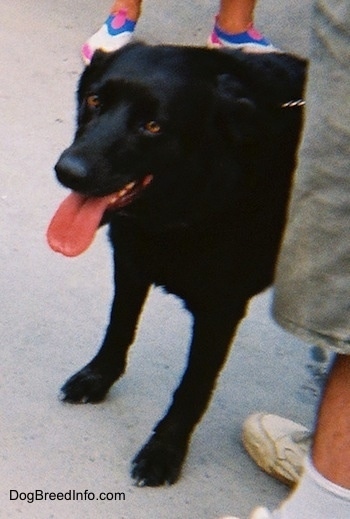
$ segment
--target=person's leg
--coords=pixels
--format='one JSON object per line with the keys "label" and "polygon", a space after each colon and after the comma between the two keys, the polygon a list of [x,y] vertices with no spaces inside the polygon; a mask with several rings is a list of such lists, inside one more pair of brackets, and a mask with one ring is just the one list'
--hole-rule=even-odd
{"label": "person's leg", "polygon": [[214,48],[221,47],[242,48],[256,52],[276,51],[269,41],[265,39],[261,33],[256,30],[253,23],[256,0],[221,0],[219,12],[217,16],[214,28],[207,42],[209,47]]}
{"label": "person's leg", "polygon": [[311,458],[306,461],[304,473],[297,488],[278,510],[270,516],[274,519],[329,519],[335,517],[339,519],[347,519],[350,515],[350,364],[350,356],[338,354],[333,365],[321,400],[315,432]]}
{"label": "person's leg", "polygon": [[82,48],[82,58],[85,64],[89,64],[94,53],[98,48],[107,51],[113,51],[119,49],[131,40],[136,23],[141,13],[141,6],[142,0],[116,0],[110,9],[110,14],[105,22],[100,29],[89,38]]}
{"label": "person's leg", "polygon": [[[337,356],[330,371],[319,408],[311,457],[307,459],[303,475],[297,488],[278,510],[272,513],[262,509],[250,517],[256,519],[268,518],[277,519],[348,519],[350,514],[350,355],[349,296],[350,292],[349,269],[350,248],[349,241],[349,165],[350,75],[349,60],[345,59],[350,43],[350,3],[346,0],[315,0],[311,16],[312,30],[307,104],[308,113],[297,173],[291,198],[289,215],[276,271],[273,310],[274,317],[281,326],[301,339],[337,352]],[[335,83],[339,86],[331,97],[329,93]]]}
{"label": "person's leg", "polygon": [[350,489],[350,356],[346,355],[338,355],[332,368],[320,407],[319,411],[317,424],[315,432],[312,454],[313,463],[315,467],[325,478],[342,487]]}
{"label": "person's leg", "polygon": [[[287,517],[304,517],[298,515],[307,502],[315,503],[311,499],[310,488],[315,487],[316,492],[319,487],[335,493],[336,500],[330,501],[330,510],[337,505],[338,497],[344,504],[344,511],[338,512],[337,518],[343,517],[341,513],[350,515],[350,359],[350,355],[343,355],[339,354],[336,358],[329,375],[320,405],[313,441],[311,460],[306,462],[306,477],[309,481],[305,488],[305,478],[295,494],[280,508],[283,512],[282,518]],[[267,472],[282,480],[289,475],[288,469],[298,467],[301,461],[302,452],[297,450],[298,444],[293,439],[292,432],[303,432],[303,428],[299,425],[284,419],[261,413],[249,417],[245,423],[244,432],[248,451],[256,462]],[[325,510],[326,499],[320,494],[320,500],[323,510]],[[321,517],[329,517],[321,511],[316,513]],[[292,471],[291,481],[298,479]],[[292,460],[292,466],[288,466],[289,456]],[[275,434],[273,424],[278,433],[282,431],[281,435]],[[306,495],[310,497],[303,503],[303,499]],[[283,436],[283,425],[287,434]]]}
{"label": "person's leg", "polygon": [[110,13],[115,14],[122,10],[126,10],[128,14],[128,18],[134,21],[137,21],[141,13],[141,6],[142,0],[115,0],[111,8]]}
{"label": "person's leg", "polygon": [[220,6],[220,10],[217,17],[217,22],[219,26],[224,32],[231,33],[240,33],[246,31],[250,27],[253,22],[254,12],[256,0],[221,0]]}
{"label": "person's leg", "polygon": [[[251,514],[250,519],[349,519],[350,515],[350,373],[350,355],[342,355],[338,354],[333,365],[322,397],[317,420],[311,457],[306,460],[304,473],[296,489],[277,511],[271,512],[264,508],[258,508]],[[225,519],[238,519],[233,517]]]}

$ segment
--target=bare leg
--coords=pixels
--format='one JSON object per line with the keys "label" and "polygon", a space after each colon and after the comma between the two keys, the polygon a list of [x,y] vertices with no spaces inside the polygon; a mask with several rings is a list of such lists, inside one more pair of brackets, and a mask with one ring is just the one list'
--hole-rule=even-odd
{"label": "bare leg", "polygon": [[[274,513],[264,508],[255,509],[250,517],[256,519],[299,519],[303,518],[318,519],[328,518],[348,519],[350,506],[350,356],[338,354],[329,375],[320,404],[310,461],[307,457],[304,466],[304,472],[296,488]],[[232,517],[224,519],[238,519]]]}
{"label": "bare leg", "polygon": [[258,31],[254,28],[254,11],[257,0],[221,0],[219,12],[216,18],[215,27],[208,40],[207,45],[211,48],[216,48],[225,47],[234,49],[238,48],[253,52],[276,52],[277,49]]}
{"label": "bare leg", "polygon": [[350,356],[344,355],[338,355],[332,368],[319,410],[318,420],[315,433],[312,457],[315,468],[328,480],[344,488],[350,489]]}
{"label": "bare leg", "polygon": [[306,460],[304,473],[296,489],[277,511],[270,515],[271,519],[297,519],[306,517],[312,519],[331,518],[348,519],[350,507],[350,387],[350,356],[338,355],[331,370],[320,405],[314,438],[314,443],[311,456],[313,461]]}
{"label": "bare leg", "polygon": [[141,8],[142,0],[115,0],[111,8],[110,13],[114,14],[121,10],[126,10],[127,12],[128,19],[135,21],[137,21],[141,13]]}
{"label": "bare leg", "polygon": [[256,4],[256,0],[221,0],[220,9],[217,20],[218,24],[222,30],[228,33],[238,33],[246,31],[253,21],[254,9]]}

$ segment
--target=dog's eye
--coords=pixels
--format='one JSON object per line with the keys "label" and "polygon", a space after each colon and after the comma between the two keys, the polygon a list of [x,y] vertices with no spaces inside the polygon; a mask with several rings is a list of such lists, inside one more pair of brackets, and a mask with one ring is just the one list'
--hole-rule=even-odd
{"label": "dog's eye", "polygon": [[161,129],[161,126],[155,121],[153,120],[148,122],[144,125],[144,129],[148,132],[152,134],[156,134],[160,133]]}
{"label": "dog's eye", "polygon": [[86,103],[89,108],[94,109],[99,108],[101,105],[101,101],[98,95],[94,94],[90,94],[86,99]]}

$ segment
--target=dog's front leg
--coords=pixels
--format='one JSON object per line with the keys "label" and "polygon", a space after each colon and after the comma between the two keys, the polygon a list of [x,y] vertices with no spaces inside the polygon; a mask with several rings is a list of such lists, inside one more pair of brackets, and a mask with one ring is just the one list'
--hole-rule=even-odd
{"label": "dog's front leg", "polygon": [[115,268],[115,295],[111,310],[110,321],[102,346],[95,357],[83,368],[66,381],[61,390],[62,400],[71,403],[77,403],[98,402],[103,400],[113,383],[125,372],[128,348],[133,342],[138,320],[150,285],[146,282],[139,280],[129,268],[118,264]]}
{"label": "dog's front leg", "polygon": [[133,461],[132,476],[139,486],[156,486],[175,483],[180,474],[182,465],[187,453],[190,438],[194,428],[201,418],[207,408],[218,375],[225,361],[235,330],[245,311],[246,301],[230,312],[227,308],[215,309],[194,316],[193,337],[189,357],[188,365],[181,382],[174,395],[172,403],[167,413],[154,429],[154,433]]}

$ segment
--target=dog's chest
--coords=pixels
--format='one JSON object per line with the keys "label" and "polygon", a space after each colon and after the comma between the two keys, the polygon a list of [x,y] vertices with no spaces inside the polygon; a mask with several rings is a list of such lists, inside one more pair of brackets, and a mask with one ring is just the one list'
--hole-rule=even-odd
{"label": "dog's chest", "polygon": [[111,240],[115,249],[116,263],[116,270],[120,261],[137,277],[145,279],[149,283],[164,287],[168,291],[180,297],[190,306],[198,305],[210,296],[213,300],[218,298],[227,297],[240,282],[243,277],[253,280],[253,276],[248,275],[250,261],[247,261],[248,250],[245,235],[239,235],[230,228],[205,229],[192,231],[188,229],[179,229],[164,233],[154,234],[143,232],[129,225],[117,226],[111,226]]}

